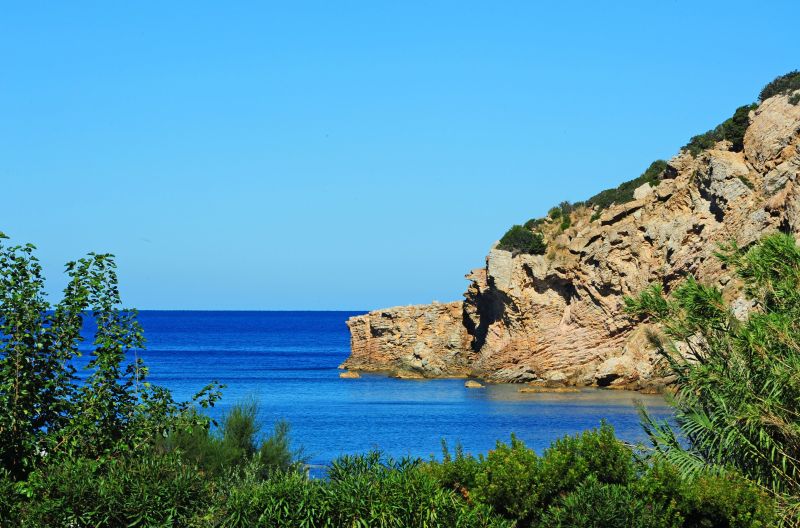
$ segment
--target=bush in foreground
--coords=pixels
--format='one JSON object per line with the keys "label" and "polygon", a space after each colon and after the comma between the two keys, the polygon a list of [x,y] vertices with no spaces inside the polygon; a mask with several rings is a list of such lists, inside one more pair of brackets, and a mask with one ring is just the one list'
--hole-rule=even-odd
{"label": "bush in foreground", "polygon": [[[647,423],[660,455],[645,461],[615,437],[610,425],[556,441],[540,457],[516,437],[477,459],[459,449],[439,462],[386,460],[376,453],[342,458],[332,463],[326,480],[309,480],[296,453],[289,448],[288,425],[281,423],[265,439],[258,430],[255,404],[235,405],[216,430],[201,410],[219,398],[218,385],[206,386],[192,402],[175,402],[168,390],[147,383],[147,368],[139,361],[127,363],[127,352],[144,344],[135,311],[121,309],[112,256],[92,255],[67,266],[70,279],[63,301],[52,310],[44,300],[43,279],[32,246],[0,247],[0,525],[9,527],[142,526],[309,526],[552,527],[626,526],[630,528],[722,526],[760,528],[775,525],[774,500],[744,475],[771,489],[786,505],[796,493],[795,438],[797,350],[800,295],[800,251],[787,236],[768,239],[746,254],[731,252],[725,261],[734,266],[763,310],[741,324],[730,318],[718,294],[691,281],[672,303],[651,292],[636,301],[638,308],[656,309],[656,315],[677,316],[673,329],[702,337],[706,347],[689,363],[673,357],[680,388],[677,423],[690,443],[686,451],[667,425]],[[89,372],[80,384],[69,360],[76,354],[87,309],[97,324]],[[783,453],[795,458],[781,462]]]}
{"label": "bush in foreground", "polygon": [[[771,492],[783,502],[786,520],[797,524],[800,492],[800,377],[800,271],[800,250],[791,235],[774,234],[744,252],[733,245],[722,249],[719,258],[736,273],[744,285],[744,291],[755,308],[745,320],[739,320],[719,289],[700,284],[691,277],[667,297],[659,286],[653,286],[635,298],[627,300],[628,311],[640,317],[661,324],[664,335],[653,334],[652,339],[667,367],[676,378],[675,415],[676,431],[667,423],[656,422],[645,415],[645,427],[657,452],[688,476],[704,471],[706,467],[733,468]],[[688,352],[681,353],[677,343],[684,343]]]}
{"label": "bush in foreground", "polygon": [[636,453],[617,439],[609,425],[604,424],[598,429],[556,440],[540,457],[513,436],[510,444],[498,442],[496,449],[483,456],[471,457],[458,448],[453,456],[446,449],[442,462],[431,462],[429,469],[444,487],[450,487],[469,500],[484,504],[518,527],[588,527],[665,528],[734,526],[744,528],[765,528],[777,521],[773,500],[757,486],[733,472],[703,472],[690,476],[683,476],[678,469],[661,459],[649,461],[640,460]]}

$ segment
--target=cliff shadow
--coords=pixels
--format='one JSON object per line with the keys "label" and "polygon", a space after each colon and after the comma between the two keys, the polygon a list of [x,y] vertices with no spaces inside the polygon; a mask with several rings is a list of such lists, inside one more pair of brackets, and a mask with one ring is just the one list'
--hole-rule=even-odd
{"label": "cliff shadow", "polygon": [[470,316],[465,308],[463,315],[463,323],[467,330],[467,333],[472,336],[471,349],[476,352],[480,351],[485,343],[489,327],[503,317],[506,303],[506,295],[496,290],[490,290],[477,296],[475,304],[476,313],[478,321],[477,324]]}

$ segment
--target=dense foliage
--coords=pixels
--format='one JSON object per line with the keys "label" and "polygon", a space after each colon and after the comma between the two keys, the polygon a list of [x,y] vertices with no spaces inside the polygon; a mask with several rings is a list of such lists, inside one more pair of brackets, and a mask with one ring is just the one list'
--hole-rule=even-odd
{"label": "dense foliage", "polygon": [[456,493],[441,486],[434,476],[422,470],[418,460],[386,461],[377,453],[343,458],[333,463],[327,480],[308,479],[301,471],[274,471],[265,476],[257,463],[247,462],[238,469],[212,478],[177,454],[151,455],[136,454],[102,463],[87,459],[71,460],[32,475],[29,486],[33,494],[30,500],[15,499],[19,525],[35,527],[101,526],[295,527],[304,526],[348,527],[353,526],[432,526],[497,527],[510,525],[507,521],[493,514],[488,506],[469,503]]}
{"label": "dense foliage", "polygon": [[645,426],[658,452],[686,475],[702,472],[705,467],[734,468],[781,499],[784,505],[786,517],[797,522],[800,505],[800,361],[800,251],[791,235],[774,234],[744,252],[735,246],[726,247],[719,255],[724,264],[735,270],[754,309],[745,320],[741,320],[718,288],[700,284],[691,277],[666,298],[660,286],[653,286],[626,304],[633,314],[661,323],[665,336],[654,335],[653,340],[670,371],[677,378],[675,401],[677,432],[666,423],[658,423],[646,417]]}
{"label": "dense foliage", "polygon": [[514,225],[504,234],[499,243],[498,248],[512,252],[516,254],[523,253],[535,255],[539,255],[544,254],[547,246],[541,233],[532,231],[523,226],[518,225]]}
{"label": "dense foliage", "polygon": [[443,461],[430,463],[430,470],[444,486],[452,487],[469,500],[490,506],[500,515],[518,527],[571,527],[624,528],[729,526],[760,528],[771,527],[775,520],[775,509],[769,497],[755,485],[732,472],[717,473],[705,471],[686,479],[671,465],[663,461],[643,463],[631,449],[616,439],[610,426],[602,425],[599,429],[557,440],[540,457],[513,436],[510,444],[498,443],[496,449],[478,458],[467,455],[458,447],[454,455],[445,450]]}
{"label": "dense foliage", "polygon": [[[207,418],[186,413],[192,405],[211,406],[218,396],[218,386],[210,384],[198,393],[194,402],[175,403],[168,390],[147,383],[147,370],[140,360],[125,361],[126,352],[143,346],[144,339],[134,310],[121,309],[114,261],[111,255],[95,254],[67,264],[68,283],[63,300],[53,307],[45,300],[42,271],[32,245],[7,247],[0,245],[0,397],[0,461],[12,477],[21,478],[40,465],[44,456],[50,461],[66,457],[116,457],[147,445],[173,427],[207,426]],[[71,359],[79,354],[80,332],[88,313],[95,327],[92,356],[86,379],[79,385]]]}
{"label": "dense foliage", "polygon": [[[795,70],[784,75],[778,77],[766,85],[759,94],[759,100],[763,101],[776,95],[789,94],[800,89],[800,70]],[[793,104],[798,104],[800,99],[795,98]]]}
{"label": "dense foliage", "polygon": [[[682,362],[674,357],[680,383],[692,388],[679,391],[678,422],[691,443],[685,452],[667,425],[647,422],[660,456],[648,457],[617,440],[610,425],[556,441],[539,456],[515,437],[486,454],[474,458],[458,447],[452,455],[445,447],[442,461],[390,460],[377,453],[341,457],[329,466],[326,479],[309,479],[301,452],[291,450],[288,425],[279,421],[268,434],[260,433],[257,404],[248,401],[232,407],[217,426],[201,410],[219,399],[219,385],[206,386],[192,402],[175,402],[168,391],[147,382],[147,369],[134,355],[145,342],[134,311],[120,308],[114,261],[110,255],[92,255],[67,266],[69,281],[62,301],[52,308],[44,299],[41,271],[32,246],[0,246],[0,450],[0,526],[17,527],[257,527],[576,527],[668,528],[717,526],[760,528],[776,525],[776,503],[764,488],[782,497],[784,513],[788,495],[796,493],[796,457],[775,468],[776,453],[794,457],[796,380],[789,377],[789,368],[797,368],[791,347],[795,346],[800,252],[787,238],[775,237],[746,254],[731,252],[725,261],[739,270],[752,297],[761,301],[762,312],[741,324],[720,315],[721,300],[713,295],[678,327],[714,330],[701,342],[734,358],[762,370],[745,373],[745,364],[729,366],[726,373],[715,360]],[[96,328],[91,362],[80,384],[70,361],[78,352],[81,328],[91,322]],[[649,293],[630,303],[640,311],[656,306],[659,314],[678,314],[684,306]],[[699,401],[715,417],[705,425],[726,439],[706,442],[693,426]],[[743,431],[713,405],[716,397],[730,397]],[[774,450],[754,458],[749,446],[736,451],[735,441],[766,442]],[[747,348],[787,363],[769,366],[765,358],[740,358]],[[683,298],[704,298],[703,289],[690,281]],[[733,395],[735,377],[748,385]],[[747,393],[760,387],[759,400]]]}

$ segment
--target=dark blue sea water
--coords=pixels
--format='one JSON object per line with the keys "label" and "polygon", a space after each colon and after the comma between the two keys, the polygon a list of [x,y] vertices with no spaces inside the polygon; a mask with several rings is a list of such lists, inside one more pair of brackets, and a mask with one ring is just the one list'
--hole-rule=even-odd
{"label": "dark blue sea water", "polygon": [[337,367],[349,354],[349,334],[344,322],[354,312],[251,312],[140,311],[140,318],[147,340],[147,349],[138,353],[150,368],[150,381],[171,388],[176,399],[187,399],[213,379],[227,385],[222,402],[210,411],[219,418],[232,403],[248,398],[257,398],[265,431],[279,418],[290,421],[295,444],[304,446],[312,464],[326,464],[340,454],[362,452],[376,447],[393,456],[411,455],[425,457],[441,454],[441,438],[453,445],[460,441],[469,453],[488,452],[498,439],[507,440],[512,432],[539,452],[556,438],[599,425],[602,418],[614,425],[619,436],[632,442],[644,440],[633,401],[642,400],[657,416],[669,415],[662,397],[615,391],[587,390],[579,393],[521,394],[514,385],[489,385],[484,389],[465,389],[463,380],[397,380],[378,375],[365,375],[360,379],[340,379]]}

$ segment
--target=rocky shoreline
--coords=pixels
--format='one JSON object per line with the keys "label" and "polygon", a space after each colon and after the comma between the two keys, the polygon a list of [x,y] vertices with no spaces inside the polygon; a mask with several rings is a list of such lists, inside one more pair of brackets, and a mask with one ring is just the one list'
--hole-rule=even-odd
{"label": "rocky shoreline", "polygon": [[648,337],[649,327],[635,324],[624,312],[624,298],[657,281],[668,291],[691,274],[701,281],[717,285],[743,316],[750,309],[741,294],[740,285],[713,255],[721,244],[733,241],[745,248],[766,234],[779,230],[800,234],[800,105],[791,104],[784,94],[767,99],[751,112],[742,152],[734,152],[727,141],[694,156],[684,150],[669,161],[656,186],[646,184],[635,190],[634,201],[609,207],[599,215],[590,206],[572,212],[571,225],[562,230],[554,223],[543,227],[549,250],[543,255],[516,254],[493,247],[484,266],[465,275],[470,282],[462,301],[381,309],[347,320],[351,335],[351,355],[341,366],[353,371],[396,372],[418,377],[475,377],[491,382],[525,383],[544,389],[588,386],[660,391],[671,381],[663,375]]}

